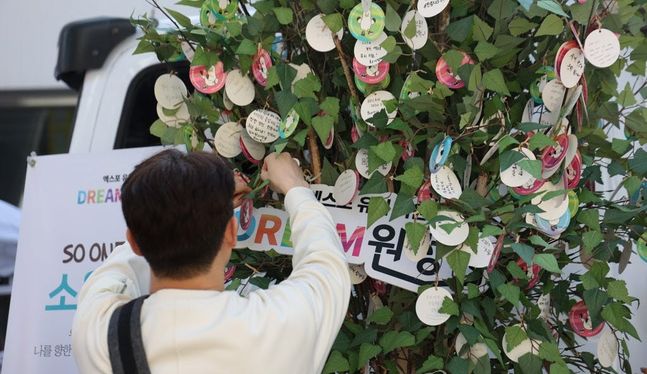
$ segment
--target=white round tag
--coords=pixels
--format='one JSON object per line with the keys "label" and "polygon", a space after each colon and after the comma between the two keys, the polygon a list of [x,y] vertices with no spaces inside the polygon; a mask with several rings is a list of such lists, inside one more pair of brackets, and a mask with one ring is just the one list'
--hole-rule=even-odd
{"label": "white round tag", "polygon": [[432,17],[442,12],[449,4],[450,0],[419,0],[417,6],[418,10],[422,16],[427,18]]}
{"label": "white round tag", "polygon": [[560,66],[559,76],[563,85],[567,88],[571,88],[577,85],[584,72],[585,62],[584,53],[578,48],[571,48],[565,55]]}
{"label": "white round tag", "polygon": [[577,153],[578,147],[578,139],[576,135],[570,134],[568,136],[569,145],[568,143],[568,148],[566,152],[566,156],[564,158],[563,165],[570,165],[573,160],[573,159]]}
{"label": "white round tag", "polygon": [[244,130],[240,124],[233,122],[229,122],[219,127],[213,139],[215,148],[220,155],[226,158],[233,158],[237,156],[241,153],[240,140],[241,134]]}
{"label": "white round tag", "polygon": [[168,115],[164,113],[165,108],[160,104],[158,103],[156,107],[156,111],[158,116],[160,120],[169,126],[174,127],[181,127],[180,123],[184,122],[188,122],[190,119],[190,115],[188,110],[188,106],[184,103],[177,109],[170,109],[176,112],[172,115]]}
{"label": "white round tag", "polygon": [[[445,210],[440,210],[438,213],[439,216],[444,216],[452,219],[446,219],[436,222],[435,225],[430,224],[429,229],[434,239],[443,244],[449,246],[456,246],[463,243],[467,238],[469,234],[469,227],[467,223],[465,223],[464,218],[457,212]],[[449,228],[446,229],[442,226],[451,225],[455,225],[459,224],[449,231]]]}
{"label": "white round tag", "polygon": [[246,121],[246,129],[251,138],[261,143],[271,143],[279,138],[279,128],[281,117],[277,114],[268,110],[262,109],[257,109],[250,113]]}
{"label": "white round tag", "polygon": [[[363,102],[362,102],[360,111],[362,119],[366,121],[370,120],[373,116],[382,110],[386,110],[384,103],[386,101],[395,100],[395,98],[389,91],[379,90],[381,91],[376,91],[367,96]],[[395,110],[387,113],[388,118],[387,125],[391,123],[395,118],[398,110]]]}
{"label": "white round tag", "polygon": [[[568,201],[569,203],[568,195],[562,182],[555,184],[548,181],[536,192],[540,193],[530,201],[532,204],[537,206],[545,212],[537,213],[537,215],[546,220],[554,220],[560,218],[568,208]],[[547,200],[542,200],[544,195],[547,193],[563,190],[563,194],[551,198]]]}
{"label": "white round tag", "polygon": [[438,171],[430,175],[430,182],[435,191],[441,196],[447,199],[458,199],[462,193],[462,188],[456,175],[449,166],[443,165]]}
{"label": "white round tag", "polygon": [[524,108],[521,121],[522,123],[531,122],[532,114],[533,116],[534,106],[534,101],[533,99],[529,99]]}
{"label": "white round tag", "polygon": [[462,245],[461,250],[470,254],[470,258],[468,266],[475,268],[486,268],[489,264],[491,258],[494,251],[494,243],[497,239],[492,237],[488,237],[486,238],[480,238],[477,243],[477,251],[478,252],[474,253],[471,248],[464,244]]}
{"label": "white round tag", "polygon": [[336,204],[341,206],[346,205],[351,202],[356,195],[358,191],[359,185],[359,176],[356,171],[349,169],[341,173],[337,179],[334,186],[333,194]]}
{"label": "white round tag", "polygon": [[508,351],[506,338],[506,334],[504,334],[503,339],[503,349],[505,354],[514,362],[518,362],[519,358],[527,353],[538,354],[539,349],[541,341],[536,340],[526,339],[513,349]]}
{"label": "white round tag", "polygon": [[598,342],[597,351],[597,356],[601,366],[606,367],[611,367],[615,363],[618,358],[618,341],[613,332],[609,327],[606,327],[603,333],[602,333]]}
{"label": "white round tag", "polygon": [[154,85],[154,94],[157,101],[162,107],[171,109],[178,108],[183,102],[188,95],[187,87],[181,79],[175,75],[167,74],[163,74],[158,77]]}
{"label": "white round tag", "polygon": [[530,174],[519,166],[519,162],[525,160],[535,160],[536,158],[533,152],[524,147],[518,150],[524,155],[524,158],[515,163],[505,170],[500,171],[500,177],[502,182],[509,187],[519,187],[525,185],[535,178]]}
{"label": "white round tag", "polygon": [[225,90],[222,91],[223,95],[223,104],[226,110],[230,111],[233,110],[234,106],[234,105],[228,97],[225,88]]}
{"label": "white round tag", "polygon": [[440,313],[439,311],[446,297],[453,300],[450,292],[443,288],[431,287],[422,292],[418,297],[416,303],[416,313],[419,319],[424,323],[431,326],[437,326],[442,324],[450,318],[450,314]]}
{"label": "white round tag", "polygon": [[361,176],[369,180],[375,171],[376,171],[385,176],[390,172],[392,166],[392,162],[389,162],[378,167],[373,173],[369,173],[368,160],[368,150],[364,149],[358,150],[355,160],[355,165],[357,170]]}
{"label": "white round tag", "polygon": [[[470,347],[468,351],[460,356],[465,359],[470,358],[473,362],[477,362],[479,358],[488,355],[488,349],[487,345],[483,343],[478,342]],[[459,354],[461,350],[467,343],[466,339],[461,332],[456,337],[455,345],[455,349],[457,354]]]}
{"label": "white round tag", "polygon": [[[428,39],[428,26],[426,20],[420,13],[415,10],[411,10],[406,13],[402,20],[402,23],[400,31],[405,42],[412,50],[417,50],[423,47],[426,43]],[[415,22],[415,35],[411,38],[405,37],[405,31],[412,21]]]}
{"label": "white round tag", "polygon": [[417,253],[414,253],[412,248],[406,235],[404,240],[403,247],[403,251],[406,257],[413,261],[417,263],[419,261],[427,256],[431,243],[431,237],[429,233],[428,228],[424,234],[418,248]]}
{"label": "white round tag", "polygon": [[538,306],[540,310],[540,314],[539,317],[544,319],[547,320],[550,316],[550,294],[543,294],[538,298],[537,302],[537,306]]}
{"label": "white round tag", "polygon": [[186,41],[182,41],[180,44],[183,53],[189,62],[192,62],[195,54],[195,49],[194,51],[195,44],[193,44],[193,49],[192,46]]}
{"label": "white round tag", "polygon": [[381,47],[381,43],[387,39],[387,35],[383,32],[377,39],[368,42],[357,40],[354,47],[354,56],[360,64],[367,66],[371,66],[379,64],[387,54],[387,51]]}
{"label": "white round tag", "polygon": [[552,112],[559,111],[562,105],[566,89],[563,85],[559,79],[553,79],[547,83],[541,93],[542,99],[546,108]]}
{"label": "white round tag", "polygon": [[[324,22],[321,14],[320,14],[313,17],[308,23],[306,27],[306,39],[309,45],[315,50],[321,52],[327,52],[336,48],[332,36],[332,32]],[[343,28],[337,32],[337,37],[341,40],[343,36]]]}
{"label": "white round tag", "polygon": [[349,271],[351,282],[354,285],[362,283],[367,277],[367,274],[364,269],[364,265],[362,264],[349,264]]}
{"label": "white round tag", "polygon": [[254,85],[251,79],[247,76],[242,74],[239,69],[234,69],[228,73],[225,83],[225,91],[229,100],[234,104],[238,106],[245,106],[250,104],[254,100],[255,92]]}
{"label": "white round tag", "polygon": [[265,155],[265,147],[263,144],[256,141],[250,137],[247,131],[242,131],[240,137],[241,147],[244,147],[244,149],[249,155],[253,159],[258,161],[262,160]]}
{"label": "white round tag", "polygon": [[585,39],[584,48],[584,53],[587,60],[593,65],[599,68],[605,68],[610,66],[616,62],[620,54],[620,45],[619,38],[610,30],[600,28],[591,32]]}

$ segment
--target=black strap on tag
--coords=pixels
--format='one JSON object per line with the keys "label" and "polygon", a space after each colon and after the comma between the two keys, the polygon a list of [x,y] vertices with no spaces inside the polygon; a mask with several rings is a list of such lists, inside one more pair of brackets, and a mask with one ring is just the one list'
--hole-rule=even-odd
{"label": "black strap on tag", "polygon": [[145,351],[141,334],[141,323],[140,318],[142,305],[148,294],[135,299],[117,308],[113,313],[110,320],[108,330],[108,345],[111,365],[114,374],[150,374],[150,369],[147,362]]}

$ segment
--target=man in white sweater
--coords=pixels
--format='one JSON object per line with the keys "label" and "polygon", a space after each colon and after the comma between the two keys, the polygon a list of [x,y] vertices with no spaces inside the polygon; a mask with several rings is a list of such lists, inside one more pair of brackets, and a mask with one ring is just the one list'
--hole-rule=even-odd
{"label": "man in white sweater", "polygon": [[138,373],[169,374],[230,373],[317,373],[321,371],[347,310],[350,288],[348,269],[340,241],[330,214],[315,198],[295,161],[287,154],[272,154],[265,159],[262,174],[276,192],[285,194],[285,207],[289,213],[294,251],[293,270],[288,279],[266,290],[257,290],[244,298],[234,291],[224,291],[224,271],[236,242],[237,224],[232,211],[249,190],[245,184],[235,178],[227,164],[215,155],[204,153],[183,154],[175,150],[166,150],[139,164],[122,187],[122,207],[127,225],[127,244],[117,248],[86,282],[81,292],[72,332],[74,356],[81,373]]}

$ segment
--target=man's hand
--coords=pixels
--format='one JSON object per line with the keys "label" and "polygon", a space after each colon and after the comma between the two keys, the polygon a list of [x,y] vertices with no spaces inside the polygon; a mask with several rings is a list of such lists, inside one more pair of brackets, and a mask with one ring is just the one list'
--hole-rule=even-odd
{"label": "man's hand", "polygon": [[261,179],[270,181],[270,187],[275,191],[282,194],[286,194],[292,187],[309,187],[309,184],[305,180],[302,171],[294,159],[287,153],[275,154],[277,153],[272,153],[265,158],[263,168],[261,172]]}
{"label": "man's hand", "polygon": [[251,190],[242,174],[241,174],[237,170],[234,174],[235,187],[233,199],[233,205],[234,209],[238,208],[242,203],[244,198]]}

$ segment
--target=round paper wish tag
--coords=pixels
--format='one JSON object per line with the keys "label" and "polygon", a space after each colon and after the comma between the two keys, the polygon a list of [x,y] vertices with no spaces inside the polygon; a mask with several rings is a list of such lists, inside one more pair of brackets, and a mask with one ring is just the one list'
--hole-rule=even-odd
{"label": "round paper wish tag", "polygon": [[241,134],[244,130],[240,124],[233,122],[228,122],[219,127],[213,139],[217,153],[226,158],[233,158],[239,155],[241,152],[240,140]]}
{"label": "round paper wish tag", "polygon": [[497,239],[490,261],[487,267],[487,272],[489,273],[493,271],[497,264],[501,253],[504,242],[504,237],[502,233]]}
{"label": "round paper wish tag", "polygon": [[[566,190],[565,192],[563,183],[554,184],[550,182],[546,182],[539,190],[539,194],[531,200],[531,203],[544,211],[536,214],[540,217],[550,221],[560,218],[568,208],[568,196]],[[562,191],[564,193],[544,199],[544,198],[549,192],[552,196],[554,191]]]}
{"label": "round paper wish tag", "polygon": [[639,256],[643,261],[647,262],[647,241],[642,237],[638,239],[636,244],[637,248],[637,252]]}
{"label": "round paper wish tag", "polygon": [[[477,362],[481,357],[488,355],[488,348],[486,344],[479,342],[469,347],[469,350],[460,356],[465,359],[470,358],[473,362]],[[463,348],[467,343],[466,339],[461,332],[456,336],[455,347],[455,352],[460,353]]]}
{"label": "round paper wish tag", "polygon": [[568,193],[569,202],[568,209],[570,213],[571,217],[575,217],[579,207],[579,200],[578,196],[576,192],[571,190]]}
{"label": "round paper wish tag", "polygon": [[225,269],[224,278],[225,282],[226,282],[232,279],[235,273],[236,267],[235,265],[228,265]]}
{"label": "round paper wish tag", "polygon": [[559,77],[566,88],[571,88],[577,85],[584,72],[585,62],[584,54],[581,49],[575,47],[568,50],[561,61],[559,69]]}
{"label": "round paper wish tag", "polygon": [[521,162],[525,160],[536,160],[534,153],[527,148],[524,147],[518,150],[523,154],[524,158],[520,160],[513,164],[505,170],[500,172],[500,176],[502,183],[510,187],[520,187],[536,179],[532,175],[523,169],[520,165]]}
{"label": "round paper wish tag", "polygon": [[447,199],[458,199],[462,193],[462,188],[456,174],[452,170],[452,169],[446,166],[442,166],[439,170],[430,175],[431,184],[434,190],[441,196]]}
{"label": "round paper wish tag", "polygon": [[429,162],[429,169],[431,173],[435,173],[439,168],[445,164],[448,158],[450,153],[453,140],[450,136],[445,136],[445,138],[439,143],[435,145],[432,151]]}
{"label": "round paper wish tag", "polygon": [[254,100],[255,92],[253,83],[250,78],[242,74],[239,69],[234,69],[227,74],[225,85],[225,91],[229,99],[234,104],[238,106],[245,106],[250,104]]}
{"label": "round paper wish tag", "polygon": [[360,178],[357,172],[353,170],[349,169],[341,173],[337,179],[335,183],[333,193],[333,197],[338,205],[343,206],[349,204],[353,199],[356,195],[359,189]]}
{"label": "round paper wish tag", "polygon": [[548,319],[550,316],[550,294],[543,294],[538,298],[537,302],[537,306],[538,306],[540,310],[540,314],[539,317],[544,319]]}
{"label": "round paper wish tag", "polygon": [[214,65],[211,66],[207,69],[204,65],[192,66],[189,71],[189,77],[192,84],[198,92],[208,94],[212,94],[220,90],[225,85],[226,75],[223,69],[223,63],[219,61]]}
{"label": "round paper wish tag", "polygon": [[188,110],[188,106],[184,103],[177,109],[165,109],[162,105],[158,103],[156,107],[156,111],[159,119],[163,122],[169,126],[174,127],[181,127],[180,124],[184,122],[188,122],[190,119],[190,114]]}
{"label": "round paper wish tag", "polygon": [[375,65],[365,66],[359,63],[357,59],[353,59],[353,70],[357,78],[361,81],[365,83],[373,85],[378,83],[384,80],[387,76],[389,71],[390,65],[387,61],[382,61]]}
{"label": "round paper wish tag", "polygon": [[566,88],[563,85],[559,79],[554,79],[546,83],[546,84],[541,92],[542,100],[547,109],[552,112],[559,111],[562,105],[563,100],[566,92]]}
{"label": "round paper wish tag", "polygon": [[427,18],[432,17],[440,13],[449,5],[450,1],[448,0],[420,0],[417,4],[417,8],[419,12],[422,16]]}
{"label": "round paper wish tag", "polygon": [[157,101],[162,107],[171,109],[173,108],[177,108],[181,105],[188,94],[187,88],[182,80],[175,75],[167,74],[163,74],[158,77],[154,85],[154,94]]}
{"label": "round paper wish tag", "polygon": [[565,167],[564,174],[565,184],[567,189],[572,189],[576,188],[581,178],[582,164],[581,156],[580,157],[579,151],[573,159],[572,162]]}
{"label": "round paper wish tag", "polygon": [[[390,92],[386,91],[376,91],[367,96],[361,104],[360,113],[363,120],[366,121],[370,120],[373,116],[383,110],[387,110],[383,102],[388,101],[395,100],[395,98]],[[388,119],[387,124],[390,124],[395,118],[397,113],[397,109],[391,112],[387,112]]]}
{"label": "round paper wish tag", "polygon": [[593,65],[599,68],[605,68],[610,66],[616,62],[620,54],[620,45],[619,38],[610,30],[600,28],[591,32],[585,39],[584,48],[584,54],[587,60]]}
{"label": "round paper wish tag", "polygon": [[213,13],[209,8],[209,2],[205,1],[202,5],[200,12],[200,22],[203,27],[213,27],[217,24],[217,20],[215,15]]}
{"label": "round paper wish tag", "polygon": [[523,112],[521,122],[524,123],[531,122],[532,114],[533,116],[534,106],[534,101],[530,98],[527,102]]}
{"label": "round paper wish tag", "polygon": [[189,44],[189,43],[185,41],[181,41],[180,45],[183,53],[186,58],[189,62],[192,62],[195,54],[195,44]]}
{"label": "round paper wish tag", "polygon": [[323,147],[327,150],[331,149],[334,142],[334,137],[335,133],[334,131],[334,127],[331,127],[325,142],[323,143]]}
{"label": "round paper wish tag", "polygon": [[[548,170],[556,168],[564,159],[567,153],[569,146],[569,137],[565,134],[560,134],[555,140],[557,144],[553,146],[546,147],[542,153],[542,162],[543,170]],[[545,179],[551,176],[547,176],[542,173],[543,178]]]}
{"label": "round paper wish tag", "polygon": [[610,367],[617,361],[618,357],[618,351],[619,345],[618,341],[613,332],[609,327],[602,334],[598,342],[597,349],[597,357],[599,361],[601,366],[606,367]]}
{"label": "round paper wish tag", "polygon": [[250,113],[246,121],[246,129],[251,138],[260,143],[271,143],[279,138],[279,125],[281,121],[281,117],[277,114],[268,110],[262,109],[258,109]]}
{"label": "round paper wish tag", "polygon": [[272,65],[271,57],[267,51],[263,49],[259,49],[255,56],[253,57],[251,69],[255,79],[261,86],[265,87],[267,84],[268,73]]}
{"label": "round paper wish tag", "polygon": [[279,136],[284,139],[289,137],[293,134],[297,127],[300,117],[295,109],[291,109],[288,113],[286,119],[281,121],[279,127]]}
{"label": "round paper wish tag", "polygon": [[564,104],[562,110],[563,115],[566,116],[570,115],[570,114],[577,103],[579,99],[582,95],[583,89],[583,85],[581,84],[575,87],[568,90]]}
{"label": "round paper wish tag", "polygon": [[520,344],[511,349],[508,348],[507,334],[504,334],[502,343],[504,352],[508,358],[514,362],[518,362],[521,357],[527,353],[538,354],[541,343],[540,341],[533,339],[527,339],[523,340]]}
{"label": "round paper wish tag", "polygon": [[411,75],[408,75],[402,87],[399,98],[401,101],[413,99],[420,96],[422,94],[421,93],[417,91],[413,91],[412,87],[414,80],[414,74],[409,74]]}
{"label": "round paper wish tag", "polygon": [[544,180],[540,180],[533,178],[529,181],[529,182],[519,187],[517,187],[513,188],[513,190],[516,194],[525,196],[533,193],[540,189],[543,186],[545,182]]}
{"label": "round paper wish tag", "polygon": [[584,302],[585,301],[579,301],[570,310],[568,318],[570,326],[575,333],[586,338],[594,336],[600,333],[604,327],[604,322],[594,327],[592,325],[588,309]]}
{"label": "round paper wish tag", "polygon": [[223,20],[230,19],[234,17],[237,9],[238,1],[222,0],[210,0],[210,8],[216,17]]}
{"label": "round paper wish tag", "polygon": [[433,238],[442,244],[450,246],[456,246],[463,243],[467,238],[469,234],[469,227],[462,216],[455,211],[441,210],[438,213],[439,216],[449,217],[449,219],[442,219],[434,224],[430,224],[429,228]]}
{"label": "round paper wish tag", "polygon": [[424,258],[428,255],[429,249],[431,245],[431,237],[427,228],[424,234],[415,253],[407,237],[405,236],[403,247],[403,251],[406,257],[412,261],[416,263]]}
{"label": "round paper wish tag", "polygon": [[[435,70],[436,76],[439,82],[443,84],[452,89],[458,89],[463,88],[465,84],[458,75],[453,72],[443,57],[440,57],[437,63]],[[463,53],[463,58],[460,65],[471,64],[475,63],[473,61],[467,54]]]}
{"label": "round paper wish tag", "polygon": [[520,257],[516,262],[519,267],[523,271],[527,274],[528,282],[527,290],[533,287],[538,283],[541,270],[541,266],[534,264],[529,268],[526,262],[525,263]]}
{"label": "round paper wish tag", "polygon": [[364,11],[363,4],[357,4],[350,12],[348,20],[348,28],[352,35],[357,39],[363,41],[369,41],[377,39],[383,31],[385,26],[385,14],[380,6],[371,2],[370,9],[366,12]]}
{"label": "round paper wish tag", "polygon": [[362,264],[349,264],[349,271],[351,282],[354,286],[355,285],[362,283],[367,278],[367,274],[364,269],[364,265]]}
{"label": "round paper wish tag", "polygon": [[[334,41],[332,36],[333,34],[323,20],[322,13],[313,17],[308,23],[306,27],[306,39],[309,45],[315,50],[319,52],[327,52],[333,50],[335,47]],[[343,36],[343,28],[337,32],[337,38],[341,40]]]}
{"label": "round paper wish tag", "polygon": [[355,165],[357,170],[361,176],[369,180],[375,171],[376,171],[385,176],[388,174],[393,164],[389,162],[380,166],[374,171],[371,173],[369,173],[368,158],[368,150],[364,149],[358,150],[355,160]]}
{"label": "round paper wish tag", "polygon": [[243,230],[247,230],[251,224],[253,213],[254,208],[252,199],[244,199],[241,205],[240,210],[240,220],[239,225]]}
{"label": "round paper wish tag", "polygon": [[262,160],[265,154],[265,148],[263,144],[256,141],[250,137],[247,131],[242,131],[240,135],[240,147],[243,154],[251,163],[258,164]]}
{"label": "round paper wish tag", "polygon": [[475,268],[486,268],[488,265],[494,252],[494,242],[497,240],[493,237],[487,237],[485,238],[480,238],[477,243],[477,251],[475,254],[470,247],[467,247],[464,243],[461,249],[471,254],[468,266]]}
{"label": "round paper wish tag", "polygon": [[[402,19],[402,23],[400,31],[406,44],[413,50],[417,50],[423,47],[426,43],[428,39],[428,26],[425,18],[420,13],[415,10],[409,10]],[[410,30],[410,27],[413,27],[413,33],[408,36],[407,35]]]}
{"label": "round paper wish tag", "polygon": [[418,191],[417,194],[417,202],[420,203],[431,199],[431,182],[427,179],[422,185]]}
{"label": "round paper wish tag", "polygon": [[431,287],[422,292],[418,297],[416,303],[416,313],[419,319],[424,323],[431,326],[437,326],[443,324],[450,318],[450,314],[440,313],[439,311],[443,303],[445,298],[453,299],[449,291],[443,288]]}
{"label": "round paper wish tag", "polygon": [[388,52],[380,46],[387,38],[387,36],[383,31],[374,41],[365,41],[357,40],[354,46],[354,57],[361,65],[368,66],[376,65],[381,62]]}

